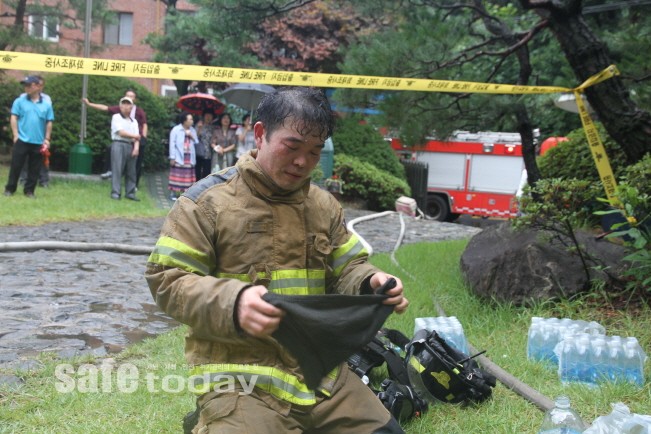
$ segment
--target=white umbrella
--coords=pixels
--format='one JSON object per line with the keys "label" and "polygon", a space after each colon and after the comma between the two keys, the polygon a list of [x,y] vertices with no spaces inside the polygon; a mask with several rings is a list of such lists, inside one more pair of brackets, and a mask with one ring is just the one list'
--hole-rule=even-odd
{"label": "white umbrella", "polygon": [[240,83],[229,87],[222,92],[221,96],[229,103],[250,111],[252,113],[256,109],[264,95],[275,91],[275,88],[269,85],[253,83]]}

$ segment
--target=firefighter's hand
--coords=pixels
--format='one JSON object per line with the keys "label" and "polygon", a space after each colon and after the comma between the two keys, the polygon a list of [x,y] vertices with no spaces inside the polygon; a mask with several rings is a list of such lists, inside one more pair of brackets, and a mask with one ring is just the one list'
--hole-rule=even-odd
{"label": "firefighter's hand", "polygon": [[390,297],[382,303],[388,305],[393,305],[395,313],[401,314],[405,312],[409,304],[408,300],[403,293],[404,291],[402,283],[400,279],[394,276],[381,272],[380,272],[373,275],[370,280],[370,286],[375,291],[381,287],[389,278],[394,278],[396,281],[396,286],[386,291],[385,294]]}
{"label": "firefighter's hand", "polygon": [[268,291],[264,286],[258,285],[244,289],[238,300],[237,308],[237,316],[240,327],[251,336],[260,337],[271,335],[274,331],[278,329],[281,319],[284,314],[282,310],[264,301],[261,297]]}

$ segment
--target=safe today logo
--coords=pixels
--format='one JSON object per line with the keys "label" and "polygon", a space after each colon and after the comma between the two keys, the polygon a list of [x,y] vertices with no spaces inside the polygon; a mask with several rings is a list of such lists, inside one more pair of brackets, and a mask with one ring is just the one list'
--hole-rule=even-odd
{"label": "safe today logo", "polygon": [[177,374],[159,375],[130,363],[126,363],[117,365],[113,363],[103,363],[98,366],[93,364],[83,364],[77,367],[70,364],[58,364],[55,368],[54,375],[56,379],[54,387],[60,393],[70,393],[74,392],[85,393],[134,393],[143,387],[150,393],[179,393],[185,391],[200,394],[206,392],[204,386],[209,380],[212,385],[212,389],[216,392],[236,392],[240,395],[246,395],[251,394],[258,379],[257,375],[248,376],[224,374],[189,377]]}

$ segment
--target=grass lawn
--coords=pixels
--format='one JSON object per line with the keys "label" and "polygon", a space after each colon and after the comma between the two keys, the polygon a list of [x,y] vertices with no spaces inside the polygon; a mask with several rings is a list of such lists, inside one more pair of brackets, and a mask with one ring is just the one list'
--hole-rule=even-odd
{"label": "grass lawn", "polygon": [[[50,222],[63,221],[77,221],[90,219],[111,218],[135,218],[165,216],[168,210],[157,208],[147,189],[145,179],[141,180],[141,187],[136,196],[142,200],[138,202],[123,199],[119,201],[110,199],[110,181],[99,182],[78,180],[68,180],[52,178],[48,189],[37,186],[35,191],[36,199],[28,199],[22,193],[21,185],[12,197],[0,196],[0,226],[15,225],[37,225]],[[3,190],[8,178],[8,166],[0,164],[0,181]]]}
{"label": "grass lawn", "polygon": [[[518,308],[507,305],[493,305],[474,297],[463,284],[457,263],[466,241],[452,241],[402,246],[395,255],[400,266],[396,266],[387,254],[374,256],[371,262],[403,278],[412,304],[406,314],[391,316],[386,326],[399,329],[412,336],[415,317],[437,316],[437,304],[449,315],[457,316],[462,324],[468,341],[478,349],[486,349],[488,357],[509,372],[550,398],[565,393],[571,398],[573,406],[587,423],[611,411],[610,404],[621,401],[628,405],[633,413],[651,414],[651,389],[648,383],[641,389],[627,384],[606,384],[593,388],[575,384],[564,386],[559,381],[554,367],[526,360],[527,331],[532,316],[557,316],[600,321],[610,335],[636,336],[647,350],[651,342],[651,316],[647,307],[637,307],[630,310],[615,310],[590,299],[541,304],[532,308]],[[104,433],[179,433],[181,417],[194,406],[192,394],[182,387],[187,374],[183,356],[183,326],[173,331],[133,346],[111,359],[54,360],[48,353],[42,355],[43,368],[17,373],[26,381],[22,386],[0,389],[0,432],[77,433],[99,432]],[[538,409],[499,383],[491,400],[479,405],[467,407],[443,404],[432,407],[424,416],[405,425],[407,433],[536,433],[544,415]],[[116,373],[119,368],[136,376],[137,380],[125,385],[116,383]],[[86,372],[98,368],[110,373],[100,378],[94,390]],[[79,375],[67,383],[61,363],[71,364],[68,368]],[[68,384],[70,390],[57,391]]]}

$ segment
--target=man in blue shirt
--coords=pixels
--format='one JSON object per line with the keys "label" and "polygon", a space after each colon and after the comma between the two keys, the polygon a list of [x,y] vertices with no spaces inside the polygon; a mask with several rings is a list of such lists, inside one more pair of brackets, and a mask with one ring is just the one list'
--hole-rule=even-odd
{"label": "man in blue shirt", "polygon": [[25,95],[17,98],[13,103],[11,111],[10,123],[13,135],[13,147],[12,158],[8,181],[5,187],[4,196],[12,196],[17,188],[20,172],[26,161],[28,168],[27,179],[24,186],[24,192],[25,196],[33,198],[42,162],[41,148],[49,149],[54,115],[51,103],[42,97],[39,77],[33,76],[27,76],[21,83],[24,87]]}
{"label": "man in blue shirt", "polygon": [[[40,169],[39,174],[38,184],[43,187],[47,188],[49,185],[49,167],[45,163],[46,159],[44,155],[43,158],[44,164],[42,164]],[[33,76],[39,79],[39,84],[41,95],[44,101],[49,103],[53,105],[52,101],[49,95],[43,92],[44,86],[44,78],[38,75]],[[26,163],[22,168],[19,180],[19,184],[24,184],[26,180],[27,176],[28,165]],[[28,94],[22,93],[19,97],[24,97]]]}

